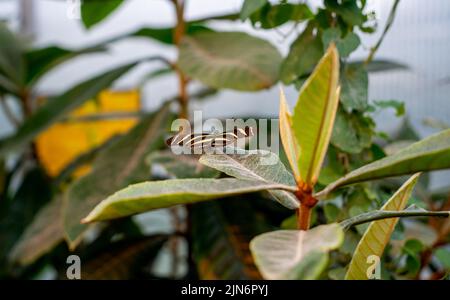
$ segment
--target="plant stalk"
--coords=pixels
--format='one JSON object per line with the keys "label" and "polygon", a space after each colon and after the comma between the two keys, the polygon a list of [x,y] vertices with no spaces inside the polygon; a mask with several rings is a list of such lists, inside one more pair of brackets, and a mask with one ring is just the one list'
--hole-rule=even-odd
{"label": "plant stalk", "polygon": [[312,193],[312,189],[300,186],[298,191],[295,194],[300,203],[300,207],[297,210],[297,228],[300,230],[308,230],[310,227],[310,225],[312,210],[319,200],[313,197]]}
{"label": "plant stalk", "polygon": [[445,218],[450,216],[450,212],[446,211],[429,211],[413,210],[409,211],[405,210],[403,211],[375,211],[367,213],[362,214],[349,219],[345,220],[340,223],[344,229],[348,229],[351,227],[362,224],[374,221],[388,218],[407,217],[443,217]]}
{"label": "plant stalk", "polygon": [[[189,119],[189,107],[188,109],[189,97],[187,91],[188,80],[182,71],[178,68],[176,68],[176,72],[178,77],[179,91],[179,99],[178,97],[180,108],[180,118]],[[173,38],[176,45],[179,51],[179,46],[182,39],[185,33],[185,23],[184,16],[185,0],[172,0],[175,8],[176,18],[176,24]]]}
{"label": "plant stalk", "polygon": [[394,0],[393,6],[392,7],[385,27],[379,39],[375,45],[371,48],[368,56],[364,63],[366,65],[368,65],[373,59],[376,52],[382,43],[382,42],[387,34],[393,23],[395,18],[397,7],[400,1],[401,0]]}
{"label": "plant stalk", "polygon": [[20,121],[18,120],[13,112],[8,105],[5,98],[1,95],[0,96],[0,104],[6,117],[7,117],[11,124],[17,127],[20,125]]}

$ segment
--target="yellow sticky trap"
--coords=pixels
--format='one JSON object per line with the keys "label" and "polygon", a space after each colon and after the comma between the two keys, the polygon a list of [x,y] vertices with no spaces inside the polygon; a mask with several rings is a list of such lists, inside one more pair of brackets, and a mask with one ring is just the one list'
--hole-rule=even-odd
{"label": "yellow sticky trap", "polygon": [[[104,91],[99,95],[97,99],[88,101],[82,106],[70,114],[69,119],[55,124],[38,136],[36,143],[37,153],[40,161],[50,176],[56,176],[71,162],[80,155],[94,148],[99,146],[116,134],[123,133],[127,131],[136,124],[137,120],[132,117],[102,120],[76,120],[80,118],[100,114],[122,113],[135,112],[140,111],[140,96],[139,91],[133,90],[129,91]],[[90,171],[90,166],[82,166],[73,174],[77,177],[85,174]]]}

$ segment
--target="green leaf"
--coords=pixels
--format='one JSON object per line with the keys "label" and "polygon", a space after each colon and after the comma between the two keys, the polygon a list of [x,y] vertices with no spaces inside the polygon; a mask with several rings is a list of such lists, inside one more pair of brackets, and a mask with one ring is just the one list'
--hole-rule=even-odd
{"label": "green leaf", "polygon": [[208,167],[199,163],[197,155],[176,155],[169,150],[152,153],[147,158],[145,162],[153,168],[160,168],[165,174],[169,178],[214,178],[218,177],[220,173],[216,170]]}
{"label": "green leaf", "polygon": [[395,100],[380,100],[378,101],[374,101],[374,103],[377,107],[385,109],[386,108],[393,108],[396,112],[396,116],[403,116],[405,113],[405,106],[404,102],[399,101]]}
{"label": "green leaf", "polygon": [[313,250],[305,256],[299,264],[291,271],[294,279],[299,280],[313,280],[318,279],[328,265],[329,258],[327,253],[320,251],[315,251]]}
{"label": "green leaf", "polygon": [[298,22],[307,20],[312,19],[314,15],[306,4],[301,3],[299,4],[284,3],[277,5],[271,5],[267,4],[259,10],[259,13],[254,13],[251,17],[251,21],[253,25],[257,25],[258,28],[269,29],[273,28],[278,27],[290,21]]}
{"label": "green leaf", "polygon": [[[295,187],[296,183],[291,173],[287,171],[277,155],[269,151],[261,150],[255,151],[244,151],[246,153],[229,155],[225,154],[214,154],[201,156],[199,162],[205,165],[218,170],[230,176],[240,179],[245,179],[261,181],[268,183],[278,183]],[[291,192],[275,190],[269,192],[279,203],[290,209],[295,209],[299,207],[298,199]]]}
{"label": "green leaf", "polygon": [[235,280],[240,279],[262,279],[253,261],[249,248],[249,241],[255,236],[271,229],[255,211],[250,198],[250,202],[248,197],[253,195],[240,196],[229,199],[225,202],[219,201],[200,203],[193,206],[191,210],[192,216],[192,238],[193,256],[196,263],[199,276],[201,280],[212,280],[217,279],[224,280],[231,279]]}
{"label": "green leaf", "polygon": [[154,151],[161,148],[164,144],[163,138],[169,127],[172,118],[170,112],[168,105],[164,105],[160,111],[146,117],[128,133],[119,138],[108,147],[102,150],[98,155],[94,162],[92,172],[76,181],[68,188],[65,196],[66,204],[63,219],[66,237],[72,249],[80,242],[82,235],[89,227],[84,224],[80,224],[81,219],[87,215],[93,208],[109,195],[118,190],[125,187],[131,183],[147,180],[150,175],[150,171],[145,163],[145,157]]}
{"label": "green leaf", "polygon": [[283,83],[288,84],[292,83],[295,80],[310,73],[323,55],[323,45],[320,37],[314,34],[313,27],[309,26],[305,30],[292,44],[288,55],[282,63],[280,73],[280,78]]}
{"label": "green leaf", "polygon": [[311,253],[321,253],[326,255],[330,251],[336,249],[341,245],[344,239],[344,234],[341,227],[335,223],[331,224],[318,226],[308,231],[288,230],[282,230],[269,232],[258,236],[251,241],[250,246],[255,262],[264,278],[269,280],[280,279],[296,279],[301,275],[308,279],[316,278],[324,263],[324,256]]}
{"label": "green leaf", "polygon": [[0,80],[0,86],[3,86],[2,82],[4,81],[11,85],[11,88],[17,89],[17,90],[21,88],[23,83],[25,71],[25,63],[23,55],[23,46],[19,40],[8,28],[3,22],[0,22],[0,76],[3,80]]}
{"label": "green leaf", "polygon": [[12,198],[2,198],[0,204],[0,277],[5,270],[5,264],[14,245],[26,229],[29,223],[31,224],[35,215],[38,210],[51,200],[51,188],[49,179],[41,168],[36,167],[30,170],[26,173],[17,191]]}
{"label": "green leaf", "polygon": [[77,85],[59,96],[48,99],[45,104],[41,107],[30,117],[26,120],[14,135],[0,141],[0,156],[18,149],[34,139],[35,136],[68,113],[82,104],[86,101],[95,97],[104,89],[110,86],[116,80],[136,65],[136,63],[132,63],[127,65],[116,68]]}
{"label": "green leaf", "polygon": [[269,183],[262,181],[237,179],[233,178],[215,179],[176,179],[159,181],[145,182],[133,185],[117,192],[106,199],[96,206],[82,222],[90,222],[107,220],[145,212],[150,210],[169,207],[180,204],[188,204],[242,194],[262,191],[274,189],[284,189],[293,190],[293,187],[288,186],[276,183]]}
{"label": "green leaf", "polygon": [[277,82],[279,66],[281,62],[281,56],[277,49],[267,41],[254,37],[242,32],[200,32],[193,35],[185,37],[180,46],[180,53],[178,65],[183,72],[189,77],[196,79],[209,86],[216,88],[226,88],[245,91],[253,91],[268,88]]}
{"label": "green leaf", "polygon": [[121,5],[125,1],[121,0],[83,0],[81,6],[81,15],[82,21],[85,27],[85,28],[89,29],[95,25],[99,23],[105,19]]}
{"label": "green leaf", "polygon": [[322,191],[315,195],[317,197],[323,197],[333,190],[342,186],[364,181],[396,176],[409,174],[417,172],[441,169],[450,168],[450,130],[445,130],[424,139],[400,150],[395,154],[376,161],[351,172],[340,179],[329,185]]}
{"label": "green leaf", "polygon": [[100,52],[105,50],[105,48],[100,46],[92,47],[87,48],[78,50],[72,50],[66,49],[56,46],[51,46],[43,48],[30,50],[25,54],[27,65],[26,84],[30,86],[34,85],[37,81],[49,71],[54,68],[65,62],[74,58],[81,55],[95,53]]}
{"label": "green leaf", "polygon": [[122,240],[108,245],[108,248],[89,259],[82,259],[83,263],[81,278],[84,280],[131,280],[136,279],[151,278],[148,271],[151,267],[161,249],[167,241],[168,237],[164,235],[155,235],[153,236],[144,237]]}
{"label": "green leaf", "polygon": [[340,108],[337,112],[335,122],[331,139],[331,143],[336,147],[345,152],[355,154],[360,153],[364,149],[369,147],[372,143],[372,135],[373,133],[370,122],[359,114],[347,113]]}
{"label": "green leaf", "polygon": [[357,34],[352,32],[348,32],[342,39],[341,34],[341,30],[336,27],[325,29],[322,35],[322,40],[324,49],[328,48],[329,44],[333,41],[335,43],[339,53],[340,57],[348,57],[351,53],[357,49],[360,44],[360,39]]}
{"label": "green leaf", "polygon": [[347,111],[356,110],[361,111],[365,111],[368,106],[368,74],[363,65],[346,65],[343,73],[341,77],[341,97],[340,99],[342,104]]}
{"label": "green leaf", "polygon": [[450,252],[449,250],[442,247],[435,250],[434,254],[446,270],[450,270]]}
{"label": "green leaf", "polygon": [[311,188],[317,181],[322,163],[326,153],[331,135],[336,112],[339,100],[339,90],[338,86],[339,74],[339,59],[337,51],[333,44],[331,45],[327,52],[321,60],[314,71],[305,83],[300,91],[299,98],[295,107],[292,122],[294,134],[300,149],[298,165],[301,180]]}
{"label": "green leaf", "polygon": [[[366,68],[369,73],[384,72],[395,70],[405,70],[409,69],[407,65],[398,62],[387,60],[378,59],[374,59],[366,65]],[[350,62],[349,65],[354,66],[360,66],[365,64],[365,62],[360,60]]]}
{"label": "green leaf", "polygon": [[268,3],[268,0],[245,0],[242,6],[240,14],[240,18],[243,22],[244,21],[248,18],[254,13],[259,10],[265,5]]}
{"label": "green leaf", "polygon": [[8,173],[6,169],[6,165],[4,159],[0,158],[0,200],[1,202],[4,194],[5,196],[5,193],[7,182]]}
{"label": "green leaf", "polygon": [[365,18],[362,12],[362,9],[357,6],[357,1],[345,1],[329,0],[325,0],[325,4],[326,8],[334,12],[341,17],[348,24],[352,26],[358,26],[363,24]]}
{"label": "green leaf", "polygon": [[282,143],[291,168],[293,171],[296,182],[300,182],[300,174],[298,168],[298,162],[300,149],[294,135],[292,124],[292,119],[284,93],[282,89],[280,89],[280,105],[279,112],[280,134]]}
{"label": "green leaf", "polygon": [[[369,226],[358,244],[349,266],[345,279],[356,280],[354,279],[362,280],[367,279],[367,269],[368,267],[367,260],[369,256],[374,255],[381,258],[385,248],[388,243],[398,221],[398,218],[390,218],[372,222]],[[383,206],[380,210],[389,211],[400,211],[404,209],[409,199],[420,174],[415,174],[407,181],[401,187]]]}
{"label": "green leaf", "polygon": [[22,265],[27,265],[32,263],[37,259],[51,250],[57,245],[64,240],[64,233],[62,223],[62,207],[63,201],[62,197],[57,197],[46,205],[37,213],[32,222],[28,227],[12,249],[10,257],[12,261],[17,262]]}

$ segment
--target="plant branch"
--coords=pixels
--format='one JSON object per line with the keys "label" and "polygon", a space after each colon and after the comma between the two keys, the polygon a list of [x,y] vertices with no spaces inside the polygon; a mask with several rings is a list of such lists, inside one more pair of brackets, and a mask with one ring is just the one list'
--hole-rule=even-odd
{"label": "plant branch", "polygon": [[369,222],[388,218],[405,217],[450,217],[450,211],[433,211],[415,210],[393,211],[382,211],[378,210],[359,215],[340,222],[340,225],[346,230],[354,226],[362,224]]}
{"label": "plant branch", "polygon": [[7,103],[6,104],[6,100],[1,94],[0,97],[0,104],[6,116],[11,123],[16,127],[20,125],[20,121],[19,121],[11,110]]}
{"label": "plant branch", "polygon": [[311,189],[300,184],[297,188],[299,189],[294,193],[301,204],[297,211],[297,228],[300,230],[308,230],[310,226],[310,222],[311,218],[312,210],[318,201],[312,194],[312,189]]}
{"label": "plant branch", "polygon": [[[189,99],[187,89],[188,80],[183,72],[177,67],[174,67],[178,77],[179,87],[179,96],[180,114],[180,118],[189,119],[189,114],[188,105]],[[182,39],[185,33],[185,23],[184,16],[185,0],[172,0],[175,8],[176,18],[176,25],[174,30],[173,37],[178,50]]]}
{"label": "plant branch", "polygon": [[387,34],[393,23],[395,18],[397,8],[400,1],[401,0],[394,0],[393,6],[392,7],[385,27],[377,43],[371,48],[368,56],[364,63],[367,66],[373,59],[376,52]]}

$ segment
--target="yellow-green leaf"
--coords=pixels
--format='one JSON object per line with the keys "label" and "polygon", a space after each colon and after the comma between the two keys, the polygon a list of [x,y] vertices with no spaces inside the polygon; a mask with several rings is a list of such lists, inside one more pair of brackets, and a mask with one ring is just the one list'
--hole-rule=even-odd
{"label": "yellow-green leaf", "polygon": [[327,150],[333,126],[339,99],[339,90],[338,86],[339,74],[339,57],[335,45],[331,44],[326,53],[320,61],[312,74],[305,83],[301,89],[298,101],[294,109],[293,119],[292,117],[294,135],[300,147],[300,155],[298,161],[298,167],[301,180],[309,186],[312,187],[317,181],[322,163]]}
{"label": "yellow-green leaf", "polygon": [[[368,279],[367,270],[370,265],[367,262],[369,257],[374,255],[380,257],[382,256],[384,250],[390,239],[392,233],[398,221],[398,218],[390,218],[377,221],[371,222],[365,233],[359,242],[349,266],[345,279],[354,280],[363,280]],[[418,173],[414,175],[406,182],[402,186],[383,206],[380,210],[385,211],[400,211],[404,209],[420,174]]]}
{"label": "yellow-green leaf", "polygon": [[288,105],[286,100],[285,95],[282,89],[280,89],[280,104],[279,113],[280,131],[281,139],[283,146],[291,167],[294,174],[295,179],[298,183],[300,180],[300,175],[297,162],[299,157],[299,147],[293,133],[292,124],[292,117],[289,111]]}
{"label": "yellow-green leaf", "polygon": [[199,178],[194,179],[174,179],[159,181],[144,182],[132,185],[117,192],[101,202],[91,211],[87,217],[82,220],[86,223],[119,218],[156,209],[169,207],[181,204],[187,204],[194,203],[237,195],[275,189],[296,189],[293,187],[278,183],[269,183],[262,181],[228,178],[219,179]]}

